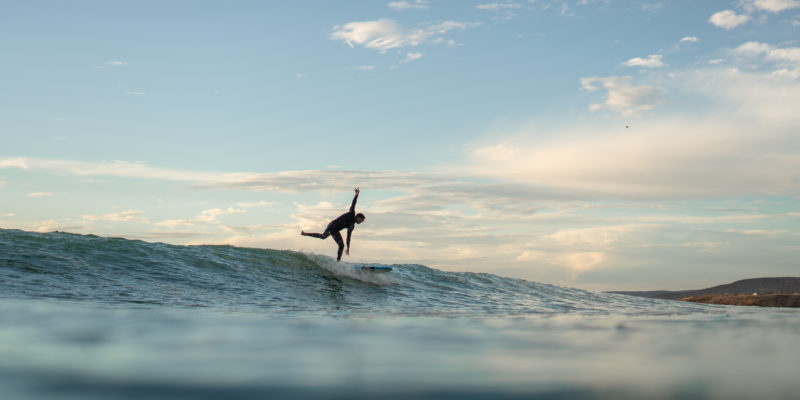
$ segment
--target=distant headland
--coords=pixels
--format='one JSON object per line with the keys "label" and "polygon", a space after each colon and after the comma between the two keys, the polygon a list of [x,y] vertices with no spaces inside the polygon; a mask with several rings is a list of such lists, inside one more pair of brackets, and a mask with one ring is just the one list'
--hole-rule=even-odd
{"label": "distant headland", "polygon": [[654,291],[613,291],[608,293],[613,293],[644,297],[686,301],[715,304],[773,307],[800,307],[800,277],[767,277],[741,280],[728,284],[697,290],[669,291],[664,290]]}

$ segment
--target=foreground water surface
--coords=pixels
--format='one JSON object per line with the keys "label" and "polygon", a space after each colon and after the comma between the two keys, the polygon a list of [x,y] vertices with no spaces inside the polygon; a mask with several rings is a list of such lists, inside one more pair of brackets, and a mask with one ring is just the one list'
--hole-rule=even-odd
{"label": "foreground water surface", "polygon": [[312,254],[218,246],[177,246],[58,233],[45,234],[0,230],[0,384],[4,398],[171,398],[587,398],[708,398],[796,398],[800,385],[796,377],[800,358],[800,314],[795,310],[711,306],[595,293],[485,274],[451,273],[414,265],[396,265],[389,274],[357,273],[350,265]]}

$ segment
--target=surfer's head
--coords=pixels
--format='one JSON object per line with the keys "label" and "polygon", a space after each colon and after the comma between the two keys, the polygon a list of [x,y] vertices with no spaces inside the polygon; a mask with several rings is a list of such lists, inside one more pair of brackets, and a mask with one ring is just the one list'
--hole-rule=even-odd
{"label": "surfer's head", "polygon": [[365,218],[364,214],[360,213],[359,212],[356,216],[356,222],[359,224],[363,222],[364,222]]}

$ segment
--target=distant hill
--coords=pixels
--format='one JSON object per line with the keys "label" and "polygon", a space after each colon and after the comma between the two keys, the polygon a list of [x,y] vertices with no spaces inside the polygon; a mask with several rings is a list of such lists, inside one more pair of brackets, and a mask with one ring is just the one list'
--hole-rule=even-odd
{"label": "distant hill", "polygon": [[728,284],[697,290],[671,291],[662,290],[656,291],[614,291],[609,293],[621,294],[644,297],[678,300],[685,297],[720,294],[748,294],[757,293],[761,294],[766,293],[800,293],[800,277],[770,277],[766,278],[758,278],[741,280]]}
{"label": "distant hill", "polygon": [[726,294],[728,295],[713,294],[697,296],[685,297],[680,300],[684,301],[712,304],[743,306],[778,307],[785,307],[800,308],[800,293],[773,293],[769,294]]}

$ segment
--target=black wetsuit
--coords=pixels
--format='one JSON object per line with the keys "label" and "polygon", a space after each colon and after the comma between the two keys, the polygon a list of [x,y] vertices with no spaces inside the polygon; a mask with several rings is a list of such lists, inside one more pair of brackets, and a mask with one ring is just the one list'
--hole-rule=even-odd
{"label": "black wetsuit", "polygon": [[343,214],[337,218],[330,222],[323,233],[304,233],[304,235],[318,238],[325,239],[329,236],[332,236],[338,245],[338,250],[337,261],[340,261],[345,245],[339,232],[343,229],[347,228],[347,237],[346,241],[347,247],[349,250],[351,235],[356,223],[356,217],[355,208],[358,196],[358,194],[356,194],[353,199],[351,206],[348,212]]}

